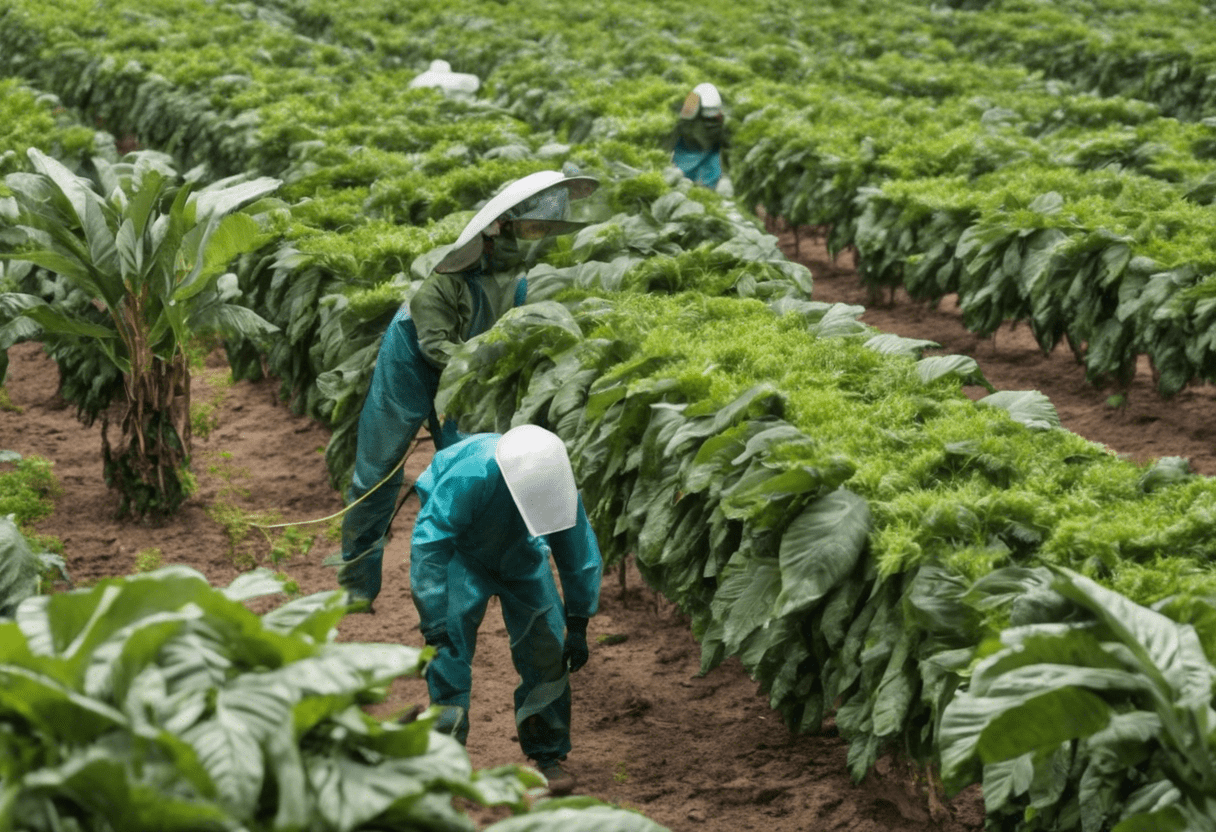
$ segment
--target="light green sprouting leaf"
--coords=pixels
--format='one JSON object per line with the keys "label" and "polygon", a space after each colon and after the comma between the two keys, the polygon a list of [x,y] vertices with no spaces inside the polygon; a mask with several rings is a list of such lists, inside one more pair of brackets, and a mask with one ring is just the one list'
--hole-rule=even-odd
{"label": "light green sprouting leaf", "polygon": [[869,507],[863,498],[843,488],[828,494],[811,503],[787,528],[780,544],[779,557],[782,589],[775,610],[777,617],[805,610],[829,592],[852,571],[867,541],[871,523]]}
{"label": "light green sprouting leaf", "polygon": [[998,391],[978,400],[977,404],[1001,408],[1009,412],[1013,419],[1035,430],[1046,430],[1060,428],[1061,424],[1057,411],[1046,395],[1038,391]]}

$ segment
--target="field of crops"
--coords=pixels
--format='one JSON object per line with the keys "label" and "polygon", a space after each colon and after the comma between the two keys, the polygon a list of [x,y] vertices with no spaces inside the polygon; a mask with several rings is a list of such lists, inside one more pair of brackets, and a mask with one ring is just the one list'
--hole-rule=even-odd
{"label": "field of crops", "polygon": [[[542,169],[572,168],[599,177],[603,185],[580,218],[591,224],[536,253],[527,302],[459,354],[444,374],[439,406],[469,430],[505,430],[516,423],[550,427],[566,441],[609,567],[633,557],[646,581],[690,617],[706,673],[731,656],[740,661],[794,733],[817,731],[827,715],[849,743],[849,768],[857,780],[891,749],[938,768],[951,791],[981,782],[994,829],[1216,829],[1216,487],[1178,458],[1135,466],[1060,428],[1052,403],[1036,391],[993,390],[972,358],[925,354],[932,344],[873,330],[854,307],[817,301],[812,273],[787,260],[756,214],[827,228],[829,248],[852,251],[873,290],[902,289],[919,300],[957,297],[966,325],[980,337],[1025,322],[1044,351],[1065,342],[1088,379],[1126,386],[1145,357],[1159,391],[1216,381],[1216,11],[1203,1],[640,3],[575,8],[550,0],[402,5],[388,0],[13,0],[0,12],[0,347],[40,338],[60,367],[62,395],[89,421],[105,415],[136,361],[95,346],[124,289],[102,272],[181,267],[183,282],[151,297],[164,298],[158,337],[180,340],[192,330],[219,329],[236,378],[277,378],[292,408],[333,430],[324,456],[333,486],[348,483],[353,462],[354,428],[382,329],[471,215],[505,181]],[[135,798],[166,778],[180,780],[182,806],[209,806],[249,823],[297,828],[306,821],[285,809],[288,793],[332,810],[325,828],[380,828],[304,784],[325,779],[301,760],[261,774],[284,795],[270,806],[223,764],[225,713],[252,712],[263,681],[229,682],[197,700],[204,668],[173,665],[175,639],[237,628],[279,660],[330,662],[352,676],[341,687],[293,690],[297,738],[337,743],[348,712],[339,711],[418,657],[290,645],[287,637],[321,638],[337,611],[332,597],[254,624],[231,604],[254,591],[241,583],[221,593],[181,577],[147,614],[177,616],[183,598],[218,617],[175,634],[104,622],[120,594],[143,592],[136,583],[31,605],[11,624],[3,676],[45,692],[45,711],[15,716],[53,732],[59,707],[87,715],[75,757],[60,759],[8,727],[0,820],[19,807],[79,801],[86,778],[111,778]],[[690,186],[661,150],[683,97],[694,84],[712,79],[725,94],[734,198]],[[447,98],[407,83],[435,57],[483,79],[474,97]],[[491,803],[517,803],[527,777],[465,774],[446,789]],[[400,758],[407,767],[418,741],[363,722],[360,749]],[[381,804],[384,823],[419,823],[447,792]],[[104,743],[107,728],[129,727],[130,776],[123,781]],[[129,660],[122,678],[99,680],[85,671],[114,654]],[[276,754],[293,741],[269,724],[248,735]],[[124,449],[104,448],[108,476],[133,477]],[[186,688],[131,687],[149,665]],[[180,176],[214,213],[172,201]],[[132,505],[181,502],[189,477],[168,497],[131,496]],[[103,195],[128,185],[107,228]],[[211,717],[175,732],[171,710]],[[149,206],[174,202],[161,226]]]}

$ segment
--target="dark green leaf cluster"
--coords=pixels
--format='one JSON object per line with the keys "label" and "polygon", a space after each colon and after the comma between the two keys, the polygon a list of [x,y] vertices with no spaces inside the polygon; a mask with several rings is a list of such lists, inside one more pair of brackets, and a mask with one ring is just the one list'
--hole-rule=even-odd
{"label": "dark green leaf cluster", "polygon": [[0,775],[7,797],[0,812],[4,825],[31,829],[134,830],[207,829],[473,829],[470,821],[451,807],[452,796],[522,809],[524,790],[540,782],[534,773],[512,768],[473,773],[462,749],[452,740],[429,732],[430,718],[403,725],[371,719],[358,705],[382,698],[393,678],[420,673],[423,652],[406,646],[334,643],[335,626],[346,610],[339,592],[294,599],[258,617],[243,602],[281,589],[266,570],[242,575],[225,590],[213,589],[200,574],[179,566],[143,575],[105,581],[89,590],[24,600],[13,621],[0,623],[0,744],[4,751]]}

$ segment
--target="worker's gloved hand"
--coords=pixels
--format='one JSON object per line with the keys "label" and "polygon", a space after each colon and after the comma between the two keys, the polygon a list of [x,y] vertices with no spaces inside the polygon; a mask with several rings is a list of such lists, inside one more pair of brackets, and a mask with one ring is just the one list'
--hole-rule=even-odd
{"label": "worker's gloved hand", "polygon": [[570,672],[574,672],[582,668],[589,659],[589,651],[586,634],[588,619],[583,617],[567,616],[567,632],[563,654],[563,658]]}
{"label": "worker's gloved hand", "polygon": [[349,559],[344,558],[340,561],[337,577],[338,584],[349,593],[349,599],[353,607],[352,612],[374,612],[372,605],[381,588],[382,551],[369,550]]}

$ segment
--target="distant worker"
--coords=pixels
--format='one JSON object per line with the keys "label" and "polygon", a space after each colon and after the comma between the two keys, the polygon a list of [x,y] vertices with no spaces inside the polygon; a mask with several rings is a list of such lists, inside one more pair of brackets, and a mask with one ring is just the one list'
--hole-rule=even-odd
{"label": "distant worker", "polygon": [[[499,597],[514,665],[521,678],[513,700],[520,747],[547,779],[552,794],[569,794],[576,782],[561,766],[570,750],[571,700],[569,674],[583,668],[589,657],[586,633],[589,618],[597,612],[603,559],[579,495],[566,449],[560,437],[536,425],[522,425],[502,434],[475,434],[437,453],[415,485],[422,503],[414,526],[410,556],[411,591],[425,641],[438,651],[425,670],[431,705],[444,706],[435,728],[466,743],[476,637],[491,595]],[[563,591],[559,597],[549,561],[551,553]]]}
{"label": "distant worker", "polygon": [[712,83],[702,83],[695,87],[688,95],[681,109],[672,138],[673,150],[672,161],[690,180],[713,190],[717,189],[723,170],[722,152],[728,145],[721,94]]}
{"label": "distant worker", "polygon": [[441,424],[433,409],[440,377],[452,354],[463,343],[490,329],[506,311],[525,302],[527,285],[521,274],[525,254],[520,242],[576,230],[584,224],[565,221],[570,200],[586,197],[599,186],[595,179],[583,176],[566,177],[559,171],[537,171],[510,184],[491,200],[468,222],[458,239],[407,303],[399,309],[384,334],[358,423],[356,458],[342,530],[342,549],[337,581],[369,613],[380,590],[384,542],[404,479],[401,463],[421,426],[428,422],[437,449],[458,438],[453,424]]}
{"label": "distant worker", "polygon": [[471,95],[477,92],[480,86],[480,79],[474,74],[452,72],[449,62],[442,60],[433,60],[428,69],[411,80],[408,86],[412,88],[428,87],[439,88],[446,94],[455,95]]}

